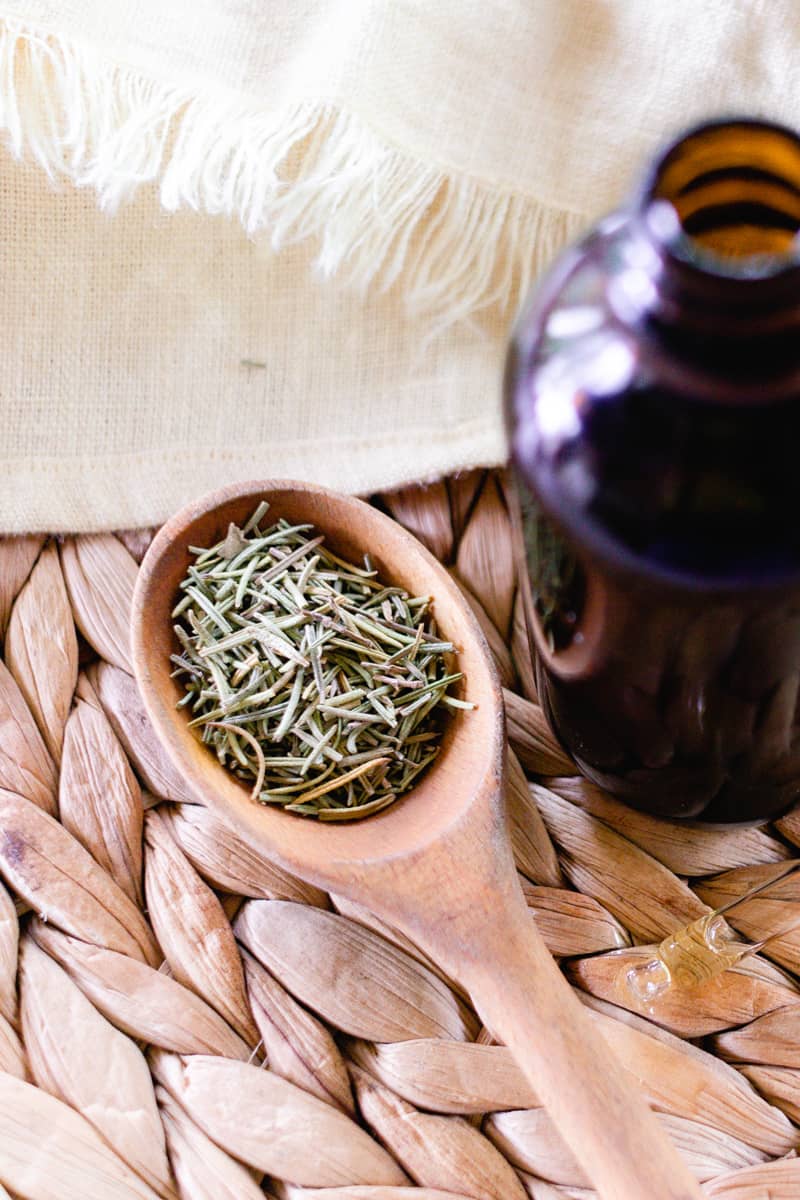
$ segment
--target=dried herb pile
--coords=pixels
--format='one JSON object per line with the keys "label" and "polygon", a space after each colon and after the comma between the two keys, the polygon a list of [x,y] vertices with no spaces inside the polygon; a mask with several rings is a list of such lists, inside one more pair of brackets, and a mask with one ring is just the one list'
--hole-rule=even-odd
{"label": "dried herb pile", "polygon": [[455,648],[438,637],[429,597],[411,597],[403,589],[382,584],[367,557],[362,567],[343,561],[327,549],[311,525],[292,525],[283,519],[262,529],[268,505],[262,502],[242,530],[231,524],[226,539],[210,549],[191,547],[195,559],[182,583],[173,616],[181,652],[173,655],[174,673],[186,690],[178,705],[190,708],[191,722],[225,767],[251,785],[254,799],[326,821],[355,819],[381,810],[407,791],[438,753],[444,708],[472,708],[470,703],[449,695],[448,688],[463,677],[449,668]]}

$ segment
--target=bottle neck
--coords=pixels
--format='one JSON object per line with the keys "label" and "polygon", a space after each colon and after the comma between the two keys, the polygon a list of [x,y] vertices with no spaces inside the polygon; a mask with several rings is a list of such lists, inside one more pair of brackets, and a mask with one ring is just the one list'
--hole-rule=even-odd
{"label": "bottle neck", "polygon": [[[736,120],[702,125],[675,142],[655,162],[635,199],[630,256],[635,266],[627,282],[629,292],[638,292],[641,315],[680,343],[736,359],[752,351],[753,343],[767,344],[782,361],[789,335],[800,331],[800,138],[788,129],[762,122]],[[618,286],[623,308],[626,279],[623,270]]]}

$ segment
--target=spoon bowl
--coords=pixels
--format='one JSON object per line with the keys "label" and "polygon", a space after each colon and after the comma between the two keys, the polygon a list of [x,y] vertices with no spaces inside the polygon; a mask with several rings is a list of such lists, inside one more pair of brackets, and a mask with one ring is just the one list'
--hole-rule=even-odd
{"label": "spoon bowl", "polygon": [[[548,952],[528,912],[515,869],[503,811],[504,723],[501,691],[488,646],[466,600],[443,567],[414,538],[384,514],[361,501],[306,484],[274,481],[232,486],[192,504],[167,523],[153,541],[140,570],[132,608],[132,647],[135,672],[146,709],[165,748],[195,794],[253,846],[311,883],[364,903],[416,942],[466,988],[485,1025],[508,1046],[602,1200],[700,1200],[700,1190],[633,1085],[600,1037]],[[356,563],[368,552],[382,580],[431,597],[440,634],[455,645],[466,696],[478,706],[472,711],[458,711],[448,721],[439,756],[406,795],[376,815],[344,825],[322,823],[259,804],[190,729],[186,712],[175,707],[182,693],[171,675],[170,655],[175,647],[171,613],[194,546],[210,546],[224,538],[230,522],[243,525],[263,498],[270,502],[269,516],[314,525],[334,552]]]}
{"label": "spoon bowl", "polygon": [[[139,687],[152,722],[192,790],[249,841],[316,885],[329,889],[340,886],[342,870],[363,871],[371,861],[424,849],[435,841],[471,802],[482,779],[498,783],[502,763],[504,726],[501,689],[481,629],[456,584],[426,548],[390,518],[365,502],[305,484],[269,482],[233,486],[198,501],[169,521],[157,535],[140,569],[134,605],[133,654]],[[282,517],[294,524],[311,524],[326,536],[326,545],[335,553],[358,564],[367,551],[382,580],[405,588],[413,595],[434,595],[434,613],[441,636],[456,645],[459,669],[466,675],[460,692],[478,705],[473,712],[457,711],[447,720],[440,754],[408,794],[369,819],[343,824],[322,823],[252,801],[248,786],[227,771],[189,725],[187,710],[175,708],[183,693],[179,683],[171,677],[170,654],[179,649],[171,617],[180,585],[193,558],[188,546],[208,547],[223,539],[230,523],[242,526],[262,499],[269,501],[268,523]]]}

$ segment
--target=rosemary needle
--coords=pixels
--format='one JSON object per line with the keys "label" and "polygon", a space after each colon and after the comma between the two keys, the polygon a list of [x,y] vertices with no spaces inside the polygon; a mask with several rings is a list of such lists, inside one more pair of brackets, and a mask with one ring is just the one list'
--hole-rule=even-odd
{"label": "rosemary needle", "polygon": [[403,794],[436,757],[447,711],[473,708],[473,704],[447,690],[463,679],[453,667],[455,648],[438,634],[429,597],[412,597],[402,589],[382,583],[367,557],[361,567],[332,554],[313,527],[280,520],[264,528],[268,505],[263,501],[241,529],[231,524],[223,541],[210,548],[190,547],[194,559],[179,590],[172,616],[180,650],[170,658],[185,692],[178,704],[222,764],[249,786],[254,800],[325,821],[347,821],[382,810]]}

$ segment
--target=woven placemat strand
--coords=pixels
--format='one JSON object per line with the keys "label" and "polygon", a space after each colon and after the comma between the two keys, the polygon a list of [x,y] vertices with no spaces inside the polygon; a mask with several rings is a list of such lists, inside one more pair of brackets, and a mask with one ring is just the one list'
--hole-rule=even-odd
{"label": "woven placemat strand", "polygon": [[[311,887],[254,853],[191,796],[162,752],[144,715],[132,677],[127,627],[133,583],[150,535],[139,532],[52,540],[40,536],[0,540],[0,1193],[29,1200],[439,1200],[588,1200],[594,1194],[510,1056],[480,1024],[467,995],[426,954],[363,907]],[[620,1061],[636,1080],[710,1198],[789,1200],[800,1195],[800,932],[783,937],[713,982],[638,1013],[619,983],[625,965],[647,959],[647,945],[786,866],[800,844],[800,812],[769,826],[711,833],[636,814],[580,778],[549,731],[537,702],[502,476],[477,470],[444,482],[374,498],[430,547],[461,583],[485,630],[505,687],[510,747],[508,809],[515,854],[532,917]],[[757,898],[738,912],[737,929],[756,940],[800,907],[800,886],[786,883],[779,898]]]}

